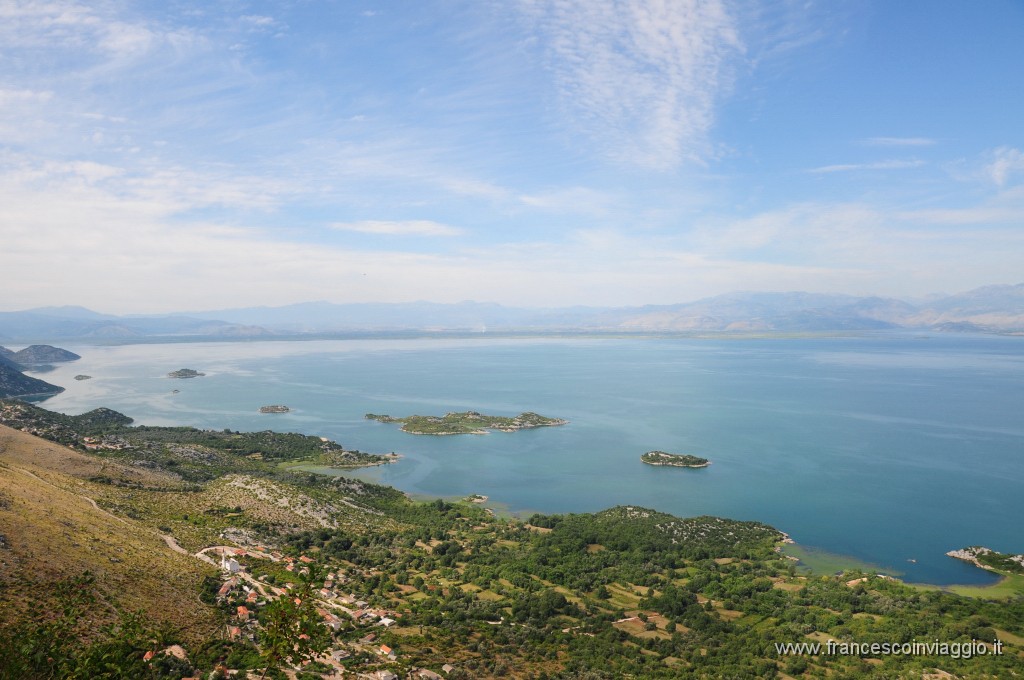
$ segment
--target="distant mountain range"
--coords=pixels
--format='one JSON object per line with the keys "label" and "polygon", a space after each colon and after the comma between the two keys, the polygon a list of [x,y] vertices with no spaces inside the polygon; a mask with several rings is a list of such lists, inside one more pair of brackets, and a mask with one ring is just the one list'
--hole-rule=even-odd
{"label": "distant mountain range", "polygon": [[131,340],[158,337],[250,338],[361,332],[784,332],[920,329],[961,332],[1024,333],[1024,283],[1015,285],[992,285],[953,295],[938,295],[917,302],[888,298],[797,292],[773,293],[736,292],[681,304],[632,307],[574,307],[543,309],[519,308],[490,303],[467,302],[447,304],[425,302],[341,304],[313,302],[276,307],[255,307],[166,315],[113,316],[78,307],[48,307],[0,314],[0,339],[5,341],[43,339]]}

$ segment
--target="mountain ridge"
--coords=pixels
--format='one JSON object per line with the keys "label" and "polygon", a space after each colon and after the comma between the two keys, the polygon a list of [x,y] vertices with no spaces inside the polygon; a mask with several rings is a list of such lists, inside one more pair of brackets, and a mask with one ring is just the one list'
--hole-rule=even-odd
{"label": "mountain ridge", "polygon": [[556,308],[513,307],[487,302],[438,303],[423,301],[400,303],[334,303],[322,301],[157,315],[107,315],[80,307],[50,307],[0,313],[0,337],[28,339],[40,338],[129,341],[155,337],[238,339],[352,332],[738,332],[799,332],[907,329],[966,332],[1024,333],[1024,283],[990,285],[951,295],[925,297],[914,302],[890,297],[803,292],[733,292],[684,303],[622,307],[575,306]]}

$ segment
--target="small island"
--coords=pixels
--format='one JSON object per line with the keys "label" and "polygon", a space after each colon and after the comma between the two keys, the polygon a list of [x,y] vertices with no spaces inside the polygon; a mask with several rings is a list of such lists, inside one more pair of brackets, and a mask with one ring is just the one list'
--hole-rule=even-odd
{"label": "small island", "polygon": [[650,451],[641,455],[641,461],[649,465],[694,468],[702,468],[710,465],[710,460],[689,454],[674,454],[661,451]]}
{"label": "small island", "polygon": [[74,376],[75,381],[81,381],[88,380],[92,378],[92,376],[81,374]]}
{"label": "small island", "polygon": [[166,377],[178,379],[186,379],[205,376],[205,373],[199,372],[193,369],[187,368],[184,368],[168,373]]}
{"label": "small island", "polygon": [[547,417],[531,412],[524,412],[515,417],[487,416],[474,411],[450,412],[441,417],[416,415],[401,418],[384,415],[368,413],[364,418],[385,423],[402,423],[400,430],[413,434],[432,435],[487,434],[489,430],[511,432],[526,429],[564,425],[569,421]]}
{"label": "small island", "polygon": [[266,405],[259,408],[259,412],[264,414],[277,413],[285,413],[290,412],[291,409],[287,406],[283,405]]}

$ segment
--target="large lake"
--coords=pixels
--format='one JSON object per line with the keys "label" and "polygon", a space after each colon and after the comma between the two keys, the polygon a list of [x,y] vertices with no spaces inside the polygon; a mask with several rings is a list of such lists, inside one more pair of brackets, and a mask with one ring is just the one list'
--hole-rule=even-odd
{"label": "large lake", "polygon": [[[69,414],[106,406],[128,414],[140,424],[184,424],[211,428],[292,430],[329,437],[352,449],[403,454],[399,464],[364,471],[359,475],[415,494],[448,497],[480,492],[512,511],[594,511],[618,504],[637,504],[683,516],[709,514],[767,522],[790,534],[800,544],[855,557],[898,572],[907,580],[934,583],[985,583],[993,577],[943,554],[949,549],[979,544],[1003,551],[1024,551],[1024,337],[886,334],[812,339],[415,339],[151,344],[115,346],[70,346],[84,358],[38,376],[68,389],[42,405]],[[363,420],[363,413],[435,414],[467,409],[506,416],[529,410],[570,420],[569,426],[480,436],[429,437],[404,434],[396,426]],[[658,468],[641,464],[638,456],[650,449],[701,455],[714,461],[706,470]],[[186,366],[207,374],[191,380],[168,379],[166,373]],[[264,404],[288,404],[291,414],[260,415],[257,409]],[[74,381],[80,372],[94,379]]]}

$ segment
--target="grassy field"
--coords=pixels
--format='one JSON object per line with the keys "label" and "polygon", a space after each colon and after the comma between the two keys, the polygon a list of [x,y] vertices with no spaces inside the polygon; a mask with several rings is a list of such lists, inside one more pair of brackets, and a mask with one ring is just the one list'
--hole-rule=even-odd
{"label": "grassy field", "polygon": [[792,543],[783,546],[782,553],[800,560],[800,567],[819,575],[834,574],[849,571],[858,571],[866,573],[878,573],[896,577],[900,576],[902,572],[881,567],[849,556],[841,555]]}
{"label": "grassy field", "polygon": [[999,581],[994,584],[986,586],[962,585],[937,586],[925,584],[907,584],[922,590],[934,590],[939,589],[965,596],[988,599],[1001,600],[1024,597],[1024,575],[1020,574],[1003,575]]}

